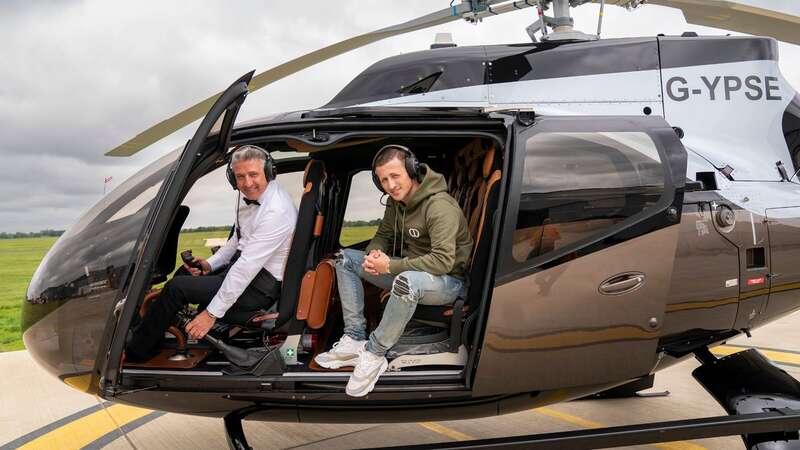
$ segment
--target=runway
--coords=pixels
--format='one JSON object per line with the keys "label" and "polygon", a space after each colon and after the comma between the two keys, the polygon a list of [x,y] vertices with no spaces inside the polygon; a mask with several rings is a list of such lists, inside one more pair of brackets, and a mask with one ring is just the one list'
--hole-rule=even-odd
{"label": "runway", "polygon": [[[472,420],[369,425],[340,425],[245,422],[244,427],[250,444],[257,449],[340,449],[445,442],[571,430],[721,415],[726,413],[691,377],[691,372],[699,363],[690,360],[657,374],[653,391],[669,391],[670,395],[661,397],[579,401],[564,403],[503,416]],[[222,420],[153,411],[110,403],[73,390],[38,367],[25,351],[0,354],[0,450],[17,449],[227,449]],[[740,337],[712,350],[719,357],[754,346],[793,377],[800,378],[800,314],[795,314],[754,332],[753,338]],[[744,448],[737,436],[702,440],[663,443],[632,448],[687,450]]]}

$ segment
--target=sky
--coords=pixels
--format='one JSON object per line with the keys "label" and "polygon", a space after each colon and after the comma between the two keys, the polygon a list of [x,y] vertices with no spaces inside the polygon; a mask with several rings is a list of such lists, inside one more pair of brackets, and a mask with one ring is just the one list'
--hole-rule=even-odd
{"label": "sky", "polygon": [[[383,0],[280,2],[250,1],[229,2],[213,1],[130,2],[112,1],[9,1],[0,2],[0,41],[4,42],[0,67],[0,160],[6,162],[0,181],[0,232],[28,232],[46,229],[66,229],[105,194],[140,169],[184,143],[193,134],[196,122],[129,158],[105,157],[104,153],[152,125],[221,90],[250,69],[259,72],[316,49],[359,34],[401,22],[449,6],[449,0],[408,0],[400,2]],[[458,46],[530,42],[524,28],[535,20],[533,8],[486,19],[476,26],[461,21],[392,38],[353,51],[303,71],[249,95],[236,120],[243,121],[280,112],[314,108],[326,103],[352,78],[377,60],[396,54],[427,49],[437,32],[451,32]],[[603,37],[650,36],[694,31],[708,36],[728,33],[724,30],[688,25],[679,10],[647,5],[633,11],[607,6],[603,22]],[[189,196],[194,210],[186,226],[230,224],[235,196],[219,173],[205,178]],[[800,86],[800,56],[800,46],[780,43],[781,71],[796,89]],[[572,10],[577,29],[592,33],[596,30],[597,5],[585,5]],[[286,180],[287,187],[296,193],[300,180]],[[365,218],[372,213],[361,211],[350,218]]]}

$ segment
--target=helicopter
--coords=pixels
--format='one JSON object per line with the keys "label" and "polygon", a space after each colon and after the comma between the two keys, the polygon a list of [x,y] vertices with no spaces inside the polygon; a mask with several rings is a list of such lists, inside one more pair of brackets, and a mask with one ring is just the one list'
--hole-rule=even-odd
{"label": "helicopter", "polygon": [[[737,429],[748,446],[776,440],[765,432],[797,429],[798,385],[753,349],[718,360],[707,349],[800,309],[800,277],[795,264],[800,205],[796,180],[800,162],[800,97],[779,72],[776,39],[800,44],[798,7],[753,1],[650,1],[683,10],[689,21],[772,37],[682,35],[604,40],[574,29],[570,9],[590,1],[466,1],[399,25],[345,40],[258,74],[247,73],[225,90],[162,122],[108,152],[108,156],[128,157],[185,125],[203,118],[190,142],[145,167],[96,204],[54,244],[32,278],[23,307],[24,342],[37,362],[72,387],[113,401],[166,411],[224,417],[231,448],[248,448],[240,420],[335,422],[440,420],[504,414],[636,384],[693,355],[703,364],[694,375],[734,418],[751,420]],[[397,346],[388,370],[368,397],[353,400],[343,393],[348,373],[315,368],[311,360],[342,333],[330,261],[341,247],[364,248],[366,241],[341,244],[347,211],[377,150],[389,142],[407,145],[424,162],[447,177],[451,194],[461,203],[475,242],[466,297],[447,307],[417,307],[414,330]],[[232,147],[259,144],[275,156],[277,172],[300,185],[299,216],[277,309],[223,324],[208,341],[190,342],[179,326],[172,329],[159,357],[145,363],[126,363],[122,352],[130,325],[175,268],[179,231],[191,211],[182,202],[201,179],[226,166]],[[388,37],[457,20],[474,21],[533,7],[540,17],[528,28],[532,43],[459,48],[443,38],[427,50],[382,59],[358,75],[324,106],[236,124],[237,114],[248,93],[338,54]],[[787,421],[776,424],[774,411],[758,417],[765,408],[780,409]],[[380,292],[369,292],[376,318],[380,313]],[[641,0],[600,2],[636,9]]]}

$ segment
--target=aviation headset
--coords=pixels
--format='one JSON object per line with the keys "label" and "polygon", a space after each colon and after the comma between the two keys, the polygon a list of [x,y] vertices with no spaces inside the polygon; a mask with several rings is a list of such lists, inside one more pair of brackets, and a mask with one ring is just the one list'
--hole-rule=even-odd
{"label": "aviation headset", "polygon": [[[268,181],[273,181],[277,176],[274,161],[270,154],[266,150],[254,145],[243,145],[234,150],[234,153],[242,149],[255,149],[263,153],[265,158],[264,163],[264,170],[265,176]],[[232,170],[233,154],[231,160],[228,164],[226,170],[226,178],[234,190],[238,190],[236,179],[233,169]]]}
{"label": "aviation headset", "polygon": [[379,191],[385,194],[385,192],[375,171],[376,169],[375,163],[382,154],[390,149],[396,149],[400,151],[404,154],[404,158],[405,168],[408,174],[411,178],[421,182],[420,177],[420,164],[417,158],[409,148],[401,145],[394,144],[390,144],[379,149],[372,161],[372,180]]}

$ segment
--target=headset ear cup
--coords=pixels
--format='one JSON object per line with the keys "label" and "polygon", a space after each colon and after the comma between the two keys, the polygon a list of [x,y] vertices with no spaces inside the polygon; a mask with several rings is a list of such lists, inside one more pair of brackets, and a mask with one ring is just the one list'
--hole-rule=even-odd
{"label": "headset ear cup", "polygon": [[414,153],[409,150],[405,151],[406,155],[405,162],[406,170],[409,175],[409,177],[419,182],[420,182],[419,163]]}
{"label": "headset ear cup", "polygon": [[272,181],[276,179],[277,174],[276,169],[273,158],[271,157],[270,153],[265,150],[262,150],[265,156],[264,169],[265,176],[268,181]]}
{"label": "headset ear cup", "polygon": [[385,192],[375,171],[373,167],[372,174],[372,180],[376,187],[380,192],[385,194]]}
{"label": "headset ear cup", "polygon": [[238,188],[236,182],[235,176],[231,167],[229,163],[226,169],[226,177],[229,183],[234,190],[238,190]]}

